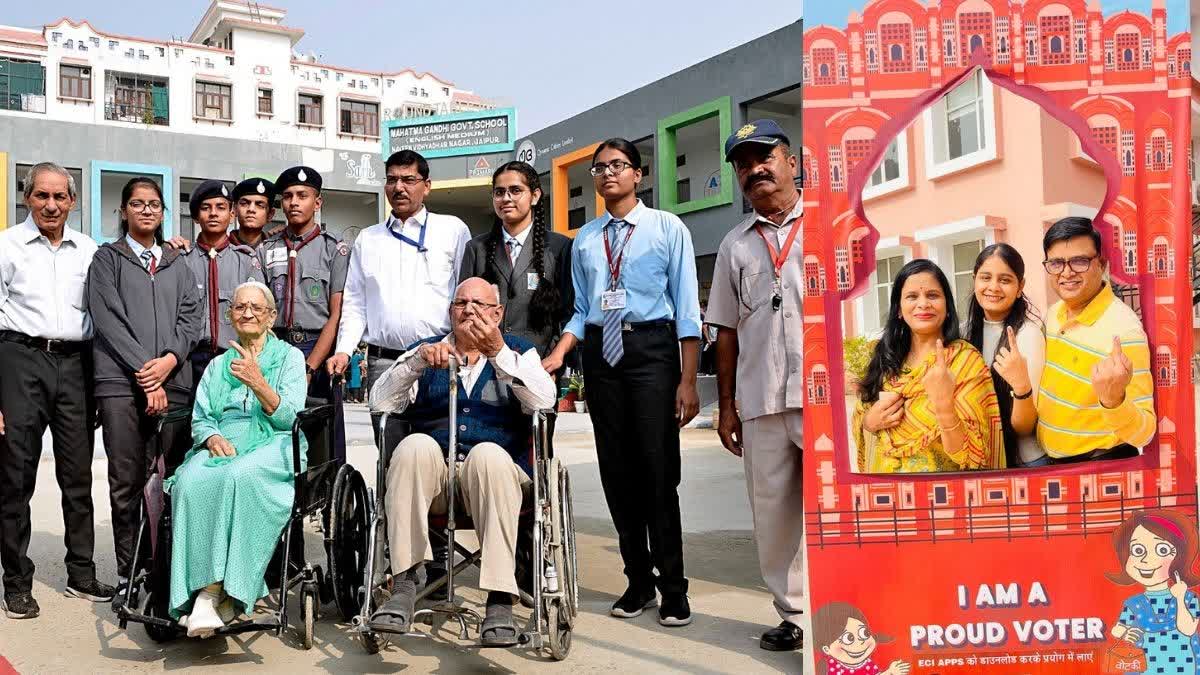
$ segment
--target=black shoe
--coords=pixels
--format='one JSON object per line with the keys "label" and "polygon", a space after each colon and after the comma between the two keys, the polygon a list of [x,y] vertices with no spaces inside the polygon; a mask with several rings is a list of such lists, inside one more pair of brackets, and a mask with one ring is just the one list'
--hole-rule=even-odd
{"label": "black shoe", "polygon": [[659,623],[664,626],[674,627],[685,626],[693,622],[688,598],[686,593],[670,593],[663,595],[662,603],[659,609]]}
{"label": "black shoe", "polygon": [[4,600],[5,608],[5,615],[11,619],[30,619],[38,616],[40,612],[39,604],[28,591],[23,593],[5,594]]}
{"label": "black shoe", "polygon": [[795,624],[785,620],[776,627],[765,632],[760,639],[760,647],[765,650],[774,651],[793,651],[801,648],[803,644],[803,630]]}
{"label": "black shoe", "polygon": [[[428,563],[425,565],[426,575],[426,580],[425,587],[429,587],[434,583],[443,579],[446,577],[446,569],[437,563]],[[448,600],[448,587],[444,584],[425,595],[426,599],[436,602],[443,602]]]}
{"label": "black shoe", "polygon": [[651,608],[657,605],[657,597],[654,589],[644,589],[631,585],[625,592],[613,605],[610,611],[610,615],[622,618],[633,618],[638,616],[646,609]]}
{"label": "black shoe", "polygon": [[114,598],[115,592],[114,587],[100,582],[94,578],[80,582],[73,582],[69,581],[65,591],[65,595],[86,600],[93,602],[105,602],[110,601]]}

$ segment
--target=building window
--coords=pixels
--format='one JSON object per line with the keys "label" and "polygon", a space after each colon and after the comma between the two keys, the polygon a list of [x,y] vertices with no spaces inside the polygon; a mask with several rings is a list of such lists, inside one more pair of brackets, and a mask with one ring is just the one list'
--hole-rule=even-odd
{"label": "building window", "polygon": [[900,167],[898,142],[895,138],[888,146],[881,161],[869,178],[868,184],[873,187],[895,180],[899,179],[900,175]]}
{"label": "building window", "polygon": [[682,204],[691,200],[690,182],[690,178],[685,178],[677,181],[677,203]]}
{"label": "building window", "polygon": [[323,97],[319,95],[309,94],[300,94],[298,98],[298,108],[297,123],[310,126],[322,126],[322,109]]}
{"label": "building window", "polygon": [[257,110],[259,114],[269,115],[273,114],[273,90],[269,88],[258,88],[257,101]]}
{"label": "building window", "polygon": [[1131,71],[1140,69],[1138,57],[1140,38],[1140,34],[1131,32],[1117,34],[1115,38],[1115,43],[1119,56],[1117,66],[1117,71]]}
{"label": "building window", "polygon": [[934,486],[933,500],[935,505],[946,505],[948,502],[948,489],[945,485]]}
{"label": "building window", "polygon": [[814,84],[819,85],[831,85],[836,83],[833,69],[836,64],[836,52],[834,48],[823,47],[811,49],[812,61],[816,68],[817,77],[815,79]]}
{"label": "building window", "polygon": [[953,274],[952,283],[955,295],[955,300],[959,316],[966,316],[970,300],[973,296],[974,288],[974,263],[985,244],[984,240],[978,239],[953,245],[952,249],[953,267]]}
{"label": "building window", "polygon": [[1048,500],[1058,500],[1062,498],[1061,489],[1061,484],[1058,480],[1047,481],[1046,490]]}
{"label": "building window", "polygon": [[41,63],[0,57],[0,109],[45,113],[45,69]]}
{"label": "building window", "polygon": [[1001,490],[989,490],[987,495],[988,501],[1000,501],[1004,500],[1004,492]]}
{"label": "building window", "polygon": [[153,78],[135,74],[117,73],[109,70],[106,74],[105,98],[105,119],[109,120],[135,123],[165,125],[169,125],[169,94],[168,81],[164,78]]}
{"label": "building window", "polygon": [[875,504],[881,506],[891,505],[891,496],[885,494],[875,495]]}
{"label": "building window", "polygon": [[928,177],[932,179],[996,158],[996,150],[994,122],[989,113],[993,105],[994,88],[980,71],[976,70],[957,87],[925,111],[925,153]]}
{"label": "building window", "polygon": [[442,91],[444,96],[450,96],[450,89],[447,87],[442,87]]}
{"label": "building window", "polygon": [[377,137],[379,133],[379,104],[373,103],[342,99],[340,103],[340,131],[344,133],[363,136]]}
{"label": "building window", "polygon": [[92,96],[91,87],[91,67],[65,65],[60,65],[60,78],[59,93],[61,97],[91,101]]}
{"label": "building window", "polygon": [[896,276],[905,263],[903,255],[883,258],[877,258],[874,285],[875,289],[876,309],[874,316],[876,321],[875,329],[880,330],[886,325],[889,311],[891,293]]}
{"label": "building window", "polygon": [[586,222],[586,211],[585,207],[578,207],[568,211],[568,230],[575,230],[581,228]]}
{"label": "building window", "polygon": [[1104,486],[1103,490],[1103,494],[1107,496],[1116,495],[1120,495],[1120,486],[1117,484],[1110,484]]}
{"label": "building window", "polygon": [[197,81],[195,87],[195,116],[199,118],[232,121],[231,106],[231,85]]}

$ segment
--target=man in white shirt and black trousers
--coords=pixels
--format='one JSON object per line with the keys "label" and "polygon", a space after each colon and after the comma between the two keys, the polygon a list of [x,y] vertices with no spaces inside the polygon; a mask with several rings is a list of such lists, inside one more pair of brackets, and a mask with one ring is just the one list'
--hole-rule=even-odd
{"label": "man in white shirt and black trousers", "polygon": [[56,476],[62,495],[66,547],[67,595],[97,602],[112,600],[114,589],[95,578],[93,504],[91,495],[95,421],[90,343],[93,329],[85,298],[86,277],[97,246],[92,239],[65,226],[77,197],[75,182],[65,169],[53,163],[36,164],[24,180],[24,202],[30,213],[24,223],[0,233],[0,382],[0,563],[3,567],[5,616],[15,619],[34,618],[41,611],[31,592],[35,565],[27,554],[31,534],[30,505],[42,449],[42,438],[47,427],[51,429]]}
{"label": "man in white shirt and black trousers", "polygon": [[[455,216],[430,213],[423,203],[431,188],[429,165],[424,157],[409,149],[393,153],[386,161],[385,195],[391,208],[387,219],[362,231],[355,240],[349,263],[335,353],[326,364],[331,374],[346,372],[350,355],[363,340],[367,343],[368,370],[365,388],[369,391],[381,375],[411,345],[432,335],[444,335],[450,331],[448,310],[454,294],[464,250],[471,237],[465,222]],[[378,415],[371,420],[377,434]]]}

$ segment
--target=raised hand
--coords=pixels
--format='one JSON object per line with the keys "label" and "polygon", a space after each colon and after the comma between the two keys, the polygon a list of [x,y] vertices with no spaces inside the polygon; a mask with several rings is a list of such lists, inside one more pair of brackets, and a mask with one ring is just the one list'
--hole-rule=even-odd
{"label": "raised hand", "polygon": [[1116,408],[1124,402],[1126,390],[1131,381],[1133,368],[1132,363],[1122,350],[1120,336],[1114,336],[1111,353],[1092,367],[1091,380],[1093,388],[1102,406],[1109,409]]}
{"label": "raised hand", "polygon": [[935,359],[923,378],[923,383],[928,397],[935,410],[944,413],[952,412],[954,408],[954,398],[955,384],[948,365],[949,358],[948,349],[944,348],[942,341],[940,339],[936,342],[935,351]]}
{"label": "raised hand", "polygon": [[1183,581],[1179,572],[1175,572],[1175,582],[1170,586],[1169,590],[1171,594],[1179,603],[1183,603],[1188,589],[1187,584]]}
{"label": "raised hand", "polygon": [[475,314],[470,320],[465,330],[467,334],[479,349],[483,353],[489,357],[495,357],[504,347],[503,337],[498,322],[483,314]]}
{"label": "raised hand", "polygon": [[904,398],[895,392],[881,391],[878,399],[864,415],[863,424],[864,430],[870,433],[876,433],[899,426],[904,416]]}
{"label": "raised hand", "polygon": [[230,345],[240,356],[230,363],[230,371],[233,376],[249,388],[253,390],[265,384],[265,380],[255,355],[249,350],[236,341],[231,340]]}
{"label": "raised hand", "polygon": [[910,664],[900,660],[895,660],[890,665],[887,671],[885,671],[884,675],[908,675],[911,669]]}
{"label": "raised hand", "polygon": [[1033,389],[1030,381],[1027,361],[1020,351],[1016,341],[1015,332],[1011,327],[1007,327],[1007,345],[997,352],[991,368],[1008,383],[1014,393],[1018,395],[1023,395]]}

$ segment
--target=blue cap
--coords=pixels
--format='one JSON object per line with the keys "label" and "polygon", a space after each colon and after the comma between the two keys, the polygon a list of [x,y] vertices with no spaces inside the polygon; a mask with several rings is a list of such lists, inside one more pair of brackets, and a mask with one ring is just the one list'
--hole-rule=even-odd
{"label": "blue cap", "polygon": [[725,160],[730,162],[730,156],[736,148],[745,143],[755,143],[772,146],[778,145],[782,143],[790,145],[790,140],[778,123],[770,119],[750,121],[728,137],[725,144]]}

